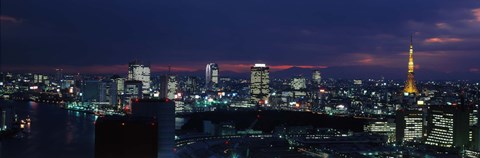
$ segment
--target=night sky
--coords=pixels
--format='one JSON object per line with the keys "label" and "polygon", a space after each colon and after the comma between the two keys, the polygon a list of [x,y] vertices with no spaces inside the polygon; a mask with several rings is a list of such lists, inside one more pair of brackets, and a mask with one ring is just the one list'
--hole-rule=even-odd
{"label": "night sky", "polygon": [[326,71],[347,69],[353,72],[370,72],[373,76],[387,74],[401,69],[400,76],[406,76],[410,35],[414,34],[415,63],[419,76],[423,71],[423,78],[429,79],[427,72],[436,73],[435,79],[454,74],[461,74],[459,79],[480,79],[480,0],[404,0],[400,1],[378,0],[332,0],[328,1],[316,0],[287,1],[283,0],[175,0],[168,1],[158,0],[1,0],[1,71],[12,71],[51,72],[56,68],[63,68],[67,72],[96,73],[127,73],[127,62],[136,59],[151,63],[153,72],[165,71],[170,64],[176,72],[202,70],[207,63],[214,62],[219,64],[221,71],[248,72],[251,65],[257,62],[267,63],[275,72],[295,66],[305,68],[318,68]]}

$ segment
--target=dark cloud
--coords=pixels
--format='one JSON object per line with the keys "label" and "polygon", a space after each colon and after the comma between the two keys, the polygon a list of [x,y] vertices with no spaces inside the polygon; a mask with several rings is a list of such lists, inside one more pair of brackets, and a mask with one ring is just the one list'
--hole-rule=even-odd
{"label": "dark cloud", "polygon": [[354,66],[380,66],[396,68],[406,68],[409,34],[414,33],[415,50],[419,53],[415,61],[421,68],[441,71],[476,72],[480,59],[480,2],[471,0],[454,1],[438,0],[415,1],[411,0],[393,2],[384,0],[348,1],[329,1],[307,0],[303,1],[269,0],[226,1],[222,0],[203,1],[193,0],[163,1],[106,1],[84,0],[55,1],[51,0],[31,1],[1,0],[2,14],[25,19],[20,25],[4,27],[2,22],[1,37],[2,66],[61,66],[122,65],[135,58],[164,66],[170,65],[202,69],[205,63],[212,62],[238,64],[248,64],[259,61],[266,62],[271,65]]}

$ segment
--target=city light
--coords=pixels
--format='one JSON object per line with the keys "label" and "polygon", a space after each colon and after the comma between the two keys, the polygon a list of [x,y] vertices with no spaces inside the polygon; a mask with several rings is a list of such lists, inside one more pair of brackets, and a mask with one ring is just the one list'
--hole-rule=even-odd
{"label": "city light", "polygon": [[0,157],[80,157],[84,158],[129,157],[173,158],[180,157],[365,157],[445,157],[480,158],[480,46],[480,6],[475,0],[450,3],[428,0],[419,2],[363,1],[291,1],[287,3],[275,1],[223,1],[219,3],[203,1],[151,1],[147,3],[132,1],[114,1],[95,3],[87,1],[25,1],[3,0],[0,18],[1,25],[0,102]]}

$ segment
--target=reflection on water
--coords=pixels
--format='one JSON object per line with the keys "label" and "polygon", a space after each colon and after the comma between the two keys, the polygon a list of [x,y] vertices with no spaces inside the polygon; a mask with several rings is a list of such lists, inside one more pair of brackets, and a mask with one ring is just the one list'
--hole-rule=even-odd
{"label": "reflection on water", "polygon": [[176,117],[175,120],[175,128],[176,130],[180,130],[181,128],[188,120],[189,119],[185,118]]}
{"label": "reflection on water", "polygon": [[[1,105],[10,105],[14,106],[19,118],[23,118],[30,117],[31,123],[26,125],[27,135],[22,139],[9,139],[0,141],[0,158],[55,158],[59,157],[76,158],[85,158],[94,157],[94,139],[95,137],[94,122],[98,116],[91,114],[65,110],[53,105],[41,103],[29,102],[0,101]],[[189,120],[185,118],[176,118],[176,128],[179,129]]]}
{"label": "reflection on water", "polygon": [[4,158],[13,158],[20,157],[24,158],[35,157],[75,157],[84,158],[93,157],[94,145],[94,127],[93,123],[95,119],[94,115],[65,110],[61,109],[54,105],[31,102],[0,101],[0,104],[13,105],[19,118],[25,118],[30,115],[31,123],[26,125],[25,129],[28,134],[22,139],[14,139],[2,140],[0,143],[0,157]]}

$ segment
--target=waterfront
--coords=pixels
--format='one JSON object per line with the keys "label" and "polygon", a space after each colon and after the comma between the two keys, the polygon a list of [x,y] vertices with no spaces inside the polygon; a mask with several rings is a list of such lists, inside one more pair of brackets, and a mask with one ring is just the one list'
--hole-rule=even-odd
{"label": "waterfront", "polygon": [[64,110],[54,105],[42,103],[28,102],[5,101],[1,100],[0,104],[5,105],[13,105],[20,118],[25,118],[28,114],[31,119],[31,132],[24,138],[19,139],[13,138],[0,141],[0,157],[5,158],[14,158],[18,157],[27,158],[50,157],[62,157],[77,158],[93,157],[94,153],[94,138],[95,132],[94,127],[95,115],[73,111]]}

